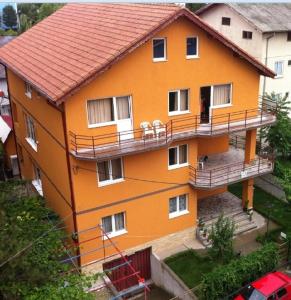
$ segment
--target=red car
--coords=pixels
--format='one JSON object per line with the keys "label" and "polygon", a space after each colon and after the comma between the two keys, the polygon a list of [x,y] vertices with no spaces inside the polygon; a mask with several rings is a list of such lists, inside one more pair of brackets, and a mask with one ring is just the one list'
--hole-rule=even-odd
{"label": "red car", "polygon": [[284,274],[280,272],[274,272],[266,275],[255,281],[249,285],[245,287],[239,295],[234,298],[236,300],[291,300],[291,278]]}

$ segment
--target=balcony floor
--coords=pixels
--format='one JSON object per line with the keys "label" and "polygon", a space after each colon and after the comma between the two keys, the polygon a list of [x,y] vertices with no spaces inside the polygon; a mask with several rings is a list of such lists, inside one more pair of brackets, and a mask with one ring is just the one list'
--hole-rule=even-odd
{"label": "balcony floor", "polygon": [[213,155],[209,155],[208,159],[204,165],[203,169],[197,171],[196,178],[192,176],[190,179],[190,184],[198,188],[204,188],[208,189],[211,188],[215,188],[257,176],[268,173],[272,172],[273,168],[273,164],[266,158],[262,158],[256,157],[256,159],[248,164],[244,164],[244,150],[240,149],[235,149],[234,147],[230,147],[228,152],[221,153]]}
{"label": "balcony floor", "polygon": [[178,132],[174,129],[172,136],[166,137],[162,135],[159,139],[155,138],[149,138],[145,140],[141,139],[131,139],[109,144],[97,146],[89,148],[78,149],[77,153],[73,149],[71,152],[76,158],[80,159],[101,161],[106,159],[144,152],[148,151],[152,151],[160,148],[167,147],[174,141],[184,140],[198,136],[214,136],[226,134],[254,128],[274,123],[277,118],[273,115],[264,113],[262,117],[260,116],[247,119],[247,123],[243,120],[224,124],[217,125],[203,124],[197,127],[197,130],[192,128],[186,129]]}

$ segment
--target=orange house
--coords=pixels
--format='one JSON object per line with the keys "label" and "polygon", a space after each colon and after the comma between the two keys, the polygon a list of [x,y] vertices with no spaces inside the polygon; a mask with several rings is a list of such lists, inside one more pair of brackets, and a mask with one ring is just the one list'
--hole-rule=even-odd
{"label": "orange house", "polygon": [[[272,171],[273,163],[267,156],[262,157],[256,153],[256,129],[275,123],[275,116],[258,105],[259,75],[274,77],[274,73],[186,9],[173,5],[119,4],[69,4],[18,37],[0,50],[0,62],[6,66],[17,146],[18,156],[23,158],[20,164],[22,178],[29,179],[51,207],[63,218],[69,233],[74,233],[80,246],[78,256],[81,266],[93,265],[105,257],[113,258],[116,251],[105,245],[109,237],[120,249],[129,253],[150,246],[160,239],[197,226],[199,204],[204,198],[226,193],[229,184],[242,180],[244,189],[241,207],[245,202],[252,209],[253,177]],[[230,138],[237,132],[245,133],[244,151],[229,146]],[[108,237],[100,237],[100,224]]]}

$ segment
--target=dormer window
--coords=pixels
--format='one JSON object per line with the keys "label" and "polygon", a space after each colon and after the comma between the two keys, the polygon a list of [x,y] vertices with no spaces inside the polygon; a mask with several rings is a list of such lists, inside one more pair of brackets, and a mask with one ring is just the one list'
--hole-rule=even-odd
{"label": "dormer window", "polygon": [[32,97],[32,88],[30,84],[26,82],[25,83],[25,95],[29,98],[31,99]]}
{"label": "dormer window", "polygon": [[291,31],[288,31],[287,34],[287,41],[290,42],[291,42]]}
{"label": "dormer window", "polygon": [[153,60],[154,62],[161,61],[165,61],[166,59],[166,38],[157,38],[153,39]]}
{"label": "dormer window", "polygon": [[231,20],[231,18],[227,17],[222,17],[222,21],[221,24],[223,25],[230,26]]}
{"label": "dormer window", "polygon": [[252,32],[250,31],[242,31],[242,38],[245,39],[252,39]]}

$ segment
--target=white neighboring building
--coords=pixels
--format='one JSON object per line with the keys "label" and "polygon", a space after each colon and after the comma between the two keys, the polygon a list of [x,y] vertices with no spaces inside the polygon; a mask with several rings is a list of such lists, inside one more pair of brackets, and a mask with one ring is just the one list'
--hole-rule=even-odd
{"label": "white neighboring building", "polygon": [[268,3],[262,4],[230,3],[222,4],[209,4],[203,7],[196,12],[199,17],[203,19],[213,27],[238,45],[257,59],[261,61],[276,73],[277,77],[274,79],[262,77],[260,87],[260,96],[265,92],[269,93],[274,92],[283,94],[288,93],[291,101],[291,3],[284,3],[272,4]]}

